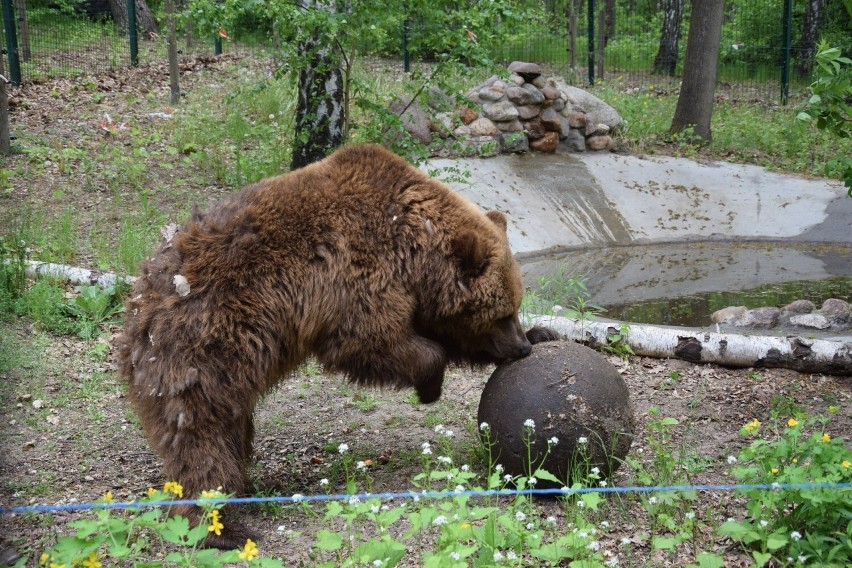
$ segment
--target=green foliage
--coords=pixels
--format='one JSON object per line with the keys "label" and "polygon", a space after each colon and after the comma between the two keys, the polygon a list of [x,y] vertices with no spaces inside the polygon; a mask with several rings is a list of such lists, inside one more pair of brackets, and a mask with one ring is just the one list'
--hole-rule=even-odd
{"label": "green foliage", "polygon": [[582,320],[590,320],[601,314],[604,310],[599,306],[589,301],[590,295],[585,278],[581,276],[571,276],[563,272],[558,274],[540,277],[537,282],[537,287],[527,289],[520,308],[521,313],[527,316],[548,314],[557,315]]}
{"label": "green foliage", "polygon": [[[841,139],[849,139],[852,134],[852,60],[843,56],[840,50],[823,42],[819,45],[816,60],[818,65],[817,78],[810,86],[812,95],[802,106],[798,115],[799,120],[815,122],[817,128],[824,130]],[[852,157],[847,153],[839,152],[825,164],[825,175],[840,177],[848,188],[848,195],[852,198]]]}
{"label": "green foliage", "polygon": [[105,288],[95,285],[81,286],[76,287],[78,294],[66,307],[69,313],[76,317],[80,336],[85,339],[90,339],[97,334],[99,326],[108,321],[124,310],[121,300],[121,296],[117,291],[115,285]]}
{"label": "green foliage", "polygon": [[47,331],[57,334],[63,334],[75,331],[74,322],[69,318],[65,308],[65,292],[63,288],[49,279],[42,279],[33,284],[18,300],[16,304],[17,314],[29,316],[38,326]]}
{"label": "green foliage", "polygon": [[608,334],[605,344],[601,345],[601,349],[606,352],[617,356],[625,360],[635,354],[633,350],[627,341],[629,333],[629,325],[626,323],[621,323],[617,331]]}
{"label": "green foliage", "polygon": [[[732,538],[750,549],[756,564],[762,566],[771,561],[782,563],[790,557],[803,562],[842,566],[852,564],[852,511],[849,489],[802,488],[778,490],[744,490],[747,513],[744,519],[727,521],[719,527],[719,533]],[[754,439],[750,445],[741,451],[732,473],[739,483],[762,484],[852,483],[852,451],[843,437],[832,437],[829,432],[830,416],[809,417],[802,415],[789,418],[784,425],[775,414],[772,418],[772,440],[757,438],[762,425],[755,419],[740,430],[741,437]]]}
{"label": "green foliage", "polygon": [[24,294],[26,288],[26,268],[27,252],[26,241],[14,233],[0,239],[0,318],[4,319],[14,314],[16,301]]}

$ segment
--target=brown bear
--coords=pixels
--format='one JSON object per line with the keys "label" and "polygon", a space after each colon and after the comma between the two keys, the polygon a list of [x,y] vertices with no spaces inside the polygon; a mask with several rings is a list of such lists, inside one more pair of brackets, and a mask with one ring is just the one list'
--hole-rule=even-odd
{"label": "brown bear", "polygon": [[[540,327],[524,333],[517,314],[523,293],[521,273],[508,247],[505,216],[498,212],[483,213],[448,187],[378,145],[352,145],[309,167],[254,183],[203,214],[196,213],[146,261],[128,302],[124,334],[117,340],[120,371],[129,383],[129,395],[150,443],[164,461],[166,479],[181,482],[186,499],[216,487],[237,494],[245,489],[245,466],[252,454],[253,411],[260,397],[312,354],[327,369],[343,372],[356,384],[414,388],[424,404],[439,399],[446,365],[496,363],[529,355],[532,343],[555,339],[556,333]],[[245,532],[231,522],[219,538],[211,533],[207,545],[231,548],[245,543]],[[197,515],[189,506],[177,510],[178,514]]]}

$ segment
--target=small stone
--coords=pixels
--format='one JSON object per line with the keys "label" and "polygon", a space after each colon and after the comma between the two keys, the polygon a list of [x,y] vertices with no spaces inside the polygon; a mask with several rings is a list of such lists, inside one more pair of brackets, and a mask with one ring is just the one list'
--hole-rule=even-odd
{"label": "small stone", "polygon": [[541,113],[540,119],[543,127],[546,131],[559,132],[561,129],[561,122],[558,113],[552,109],[548,108]]}
{"label": "small stone", "polygon": [[441,138],[447,138],[452,132],[454,128],[453,113],[444,112],[435,114],[434,120],[430,124],[430,128],[433,132],[437,132]]}
{"label": "small stone", "polygon": [[55,415],[51,415],[46,418],[47,422],[52,425],[58,425],[59,423],[59,417]]}
{"label": "small stone", "polygon": [[503,154],[504,153],[525,153],[529,151],[529,142],[526,136],[521,132],[506,132],[501,135],[500,141]]}
{"label": "small stone", "polygon": [[493,121],[497,122],[511,120],[518,117],[518,111],[512,104],[506,101],[502,101],[500,102],[483,104],[483,112],[486,117]]}
{"label": "small stone", "polygon": [[481,117],[469,125],[470,134],[474,136],[499,136],[499,130],[492,121],[485,117]]}
{"label": "small stone", "polygon": [[780,308],[770,307],[762,307],[747,311],[741,319],[733,324],[739,327],[746,327],[763,328],[768,329],[776,326],[781,312]]}
{"label": "small stone", "polygon": [[515,120],[494,123],[498,130],[502,132],[518,132],[523,131],[523,126],[519,119],[513,119]]}
{"label": "small stone", "polygon": [[478,113],[472,109],[468,107],[464,107],[460,113],[460,117],[464,125],[468,125],[480,117]]}
{"label": "small stone", "polygon": [[740,319],[745,315],[748,310],[748,308],[744,306],[731,306],[716,311],[711,314],[710,318],[713,323],[720,324],[728,324]]}
{"label": "small stone", "polygon": [[542,74],[541,66],[535,63],[518,61],[514,61],[508,65],[508,70],[522,77],[527,81],[531,81]]}
{"label": "small stone", "polygon": [[517,110],[519,114],[519,118],[522,120],[528,120],[537,116],[541,113],[541,108],[537,105],[528,105],[526,106],[518,106]]}
{"label": "small stone", "polygon": [[545,78],[541,76],[539,76],[530,81],[531,85],[532,84],[537,88],[539,89],[543,89],[547,84]]}
{"label": "small stone", "polygon": [[456,128],[453,132],[453,136],[456,138],[460,138],[468,136],[471,134],[471,129],[467,126],[463,125]]}
{"label": "small stone", "polygon": [[560,100],[559,91],[551,85],[547,84],[539,88],[547,100]]}
{"label": "small stone", "polygon": [[562,147],[575,152],[586,152],[586,141],[584,136],[576,129],[571,129],[560,143]]}
{"label": "small stone", "polygon": [[391,103],[389,107],[390,111],[400,116],[404,128],[412,137],[425,144],[431,143],[433,137],[429,127],[430,122],[424,111],[416,104],[411,104],[411,99],[407,97],[397,97]]}
{"label": "small stone", "polygon": [[543,126],[539,117],[536,117],[532,119],[523,123],[524,128],[526,131],[530,139],[534,140],[542,138],[546,132]]}
{"label": "small stone", "polygon": [[528,92],[533,104],[541,104],[546,100],[544,94],[534,85],[529,83],[522,86],[521,88]]}
{"label": "small stone", "polygon": [[610,131],[610,127],[604,124],[600,123],[595,126],[594,131],[590,133],[589,130],[590,127],[588,121],[586,125],[586,130],[587,136],[591,134],[597,135],[601,135],[606,134]]}
{"label": "small stone", "polygon": [[794,315],[790,318],[790,322],[792,325],[814,329],[822,330],[831,327],[831,324],[825,316],[818,314],[812,314],[807,314]]}
{"label": "small stone", "polygon": [[89,475],[86,475],[84,478],[85,481],[90,482],[94,481],[95,480],[93,476]]}
{"label": "small stone", "polygon": [[798,314],[807,314],[814,311],[815,307],[814,303],[808,300],[797,300],[785,306],[782,309],[784,312]]}
{"label": "small stone", "polygon": [[32,402],[32,404],[33,408],[38,409],[42,408],[44,405],[44,401],[37,399]]}
{"label": "small stone", "polygon": [[587,138],[586,143],[588,149],[595,151],[611,150],[613,146],[613,142],[611,137],[607,135],[595,135]]}
{"label": "small stone", "polygon": [[548,132],[541,138],[530,142],[530,148],[538,152],[549,153],[554,153],[559,143],[559,135],[555,132]]}
{"label": "small stone", "polygon": [[565,107],[565,103],[560,99],[556,99],[552,101],[546,101],[545,105],[546,104],[550,103],[550,108],[552,108],[556,111],[559,112],[563,111]]}
{"label": "small stone", "polygon": [[488,88],[480,90],[478,94],[481,101],[495,102],[504,98],[505,94],[505,89],[494,86]]}
{"label": "small stone", "polygon": [[563,112],[563,116],[566,116],[569,122],[570,127],[585,130],[586,126],[586,117],[585,113],[573,111],[572,110],[567,112]]}
{"label": "small stone", "polygon": [[525,81],[520,75],[514,74],[510,74],[509,81],[512,83],[518,86],[524,85]]}
{"label": "small stone", "polygon": [[837,323],[841,324],[849,322],[852,317],[852,308],[850,308],[850,304],[840,299],[830,298],[823,303],[818,313],[824,315],[827,319],[833,323]]}

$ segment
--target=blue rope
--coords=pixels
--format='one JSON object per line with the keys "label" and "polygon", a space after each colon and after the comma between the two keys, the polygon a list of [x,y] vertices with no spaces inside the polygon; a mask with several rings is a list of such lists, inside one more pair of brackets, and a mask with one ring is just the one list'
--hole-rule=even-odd
{"label": "blue rope", "polygon": [[487,496],[550,495],[566,495],[592,493],[639,493],[685,491],[727,491],[768,490],[824,489],[835,490],[852,489],[852,482],[841,483],[741,484],[715,484],[656,486],[603,487],[547,489],[501,490],[437,491],[389,493],[374,493],[291,496],[253,497],[160,501],[148,503],[132,502],[81,503],[75,504],[21,506],[15,507],[0,506],[0,514],[72,511],[99,509],[138,509],[184,505],[268,503],[272,502],[283,503],[326,501],[346,501],[376,499],[408,499],[441,498],[464,496],[482,497]]}

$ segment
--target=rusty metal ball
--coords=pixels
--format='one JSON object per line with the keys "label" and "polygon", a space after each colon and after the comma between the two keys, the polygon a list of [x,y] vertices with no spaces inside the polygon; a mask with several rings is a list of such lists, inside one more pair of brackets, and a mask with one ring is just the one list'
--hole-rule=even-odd
{"label": "rusty metal ball", "polygon": [[[538,343],[528,357],[502,364],[492,373],[482,394],[478,412],[478,422],[489,424],[479,432],[486,443],[490,444],[493,461],[502,465],[507,473],[514,475],[527,475],[530,471],[529,462],[548,471],[566,484],[570,484],[572,472],[580,472],[584,475],[594,467],[599,468],[601,477],[608,477],[616,470],[627,454],[633,438],[635,423],[628,387],[615,367],[604,357],[588,347],[568,341]],[[549,441],[554,437],[558,440],[543,463]],[[538,488],[561,486],[547,481],[539,481]],[[531,440],[529,457],[525,438]],[[529,419],[533,421],[534,428],[525,425]]]}

